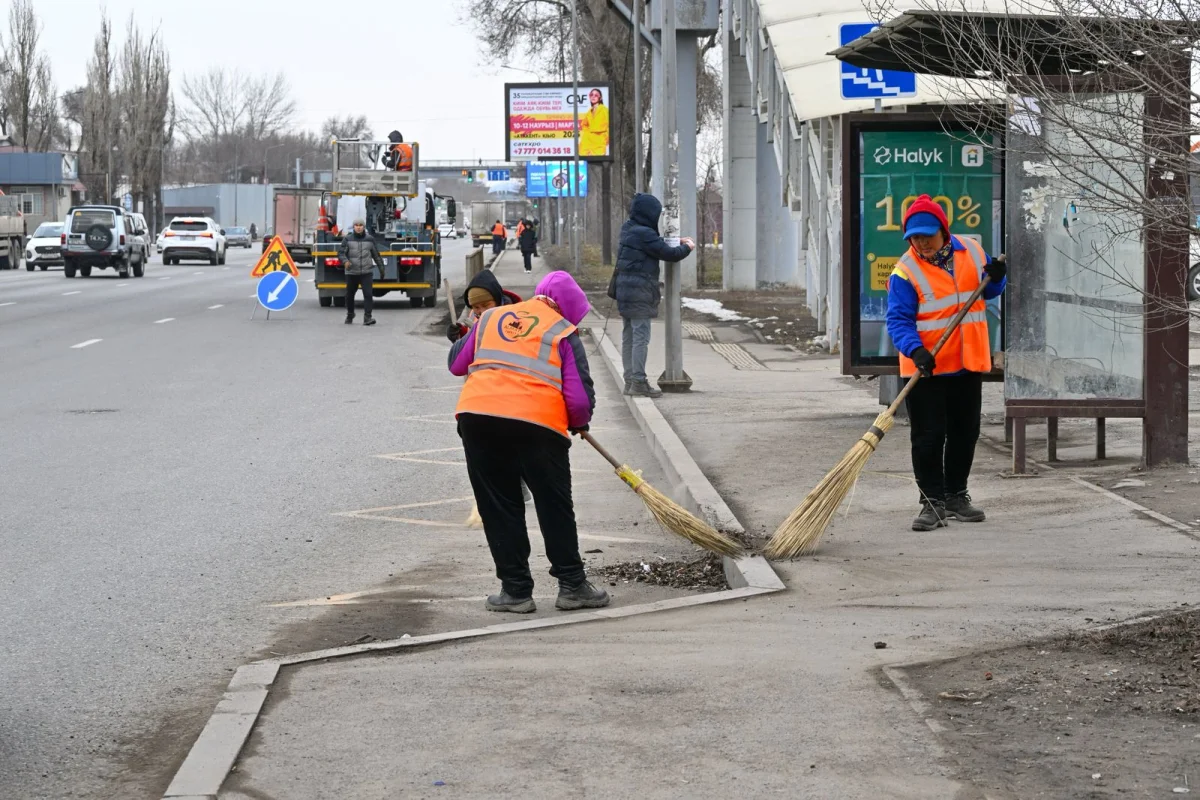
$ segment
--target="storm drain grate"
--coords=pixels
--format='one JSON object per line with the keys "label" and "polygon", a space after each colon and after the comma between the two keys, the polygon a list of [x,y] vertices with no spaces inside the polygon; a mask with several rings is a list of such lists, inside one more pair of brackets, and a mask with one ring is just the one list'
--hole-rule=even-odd
{"label": "storm drain grate", "polygon": [[682,325],[685,333],[691,338],[703,342],[711,342],[715,341],[714,336],[711,330],[705,326],[696,323],[684,322]]}
{"label": "storm drain grate", "polygon": [[714,343],[711,347],[737,369],[749,371],[764,371],[769,369],[759,362],[747,351],[738,344]]}

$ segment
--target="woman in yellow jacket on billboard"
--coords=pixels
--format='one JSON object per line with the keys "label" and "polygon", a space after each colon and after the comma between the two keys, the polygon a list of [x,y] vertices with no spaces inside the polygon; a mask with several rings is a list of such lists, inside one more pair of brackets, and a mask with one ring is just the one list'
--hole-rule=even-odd
{"label": "woman in yellow jacket on billboard", "polygon": [[592,89],[589,93],[590,110],[580,118],[580,129],[579,156],[584,157],[590,156],[601,157],[608,155],[609,141],[609,110],[603,103],[602,92],[598,89]]}

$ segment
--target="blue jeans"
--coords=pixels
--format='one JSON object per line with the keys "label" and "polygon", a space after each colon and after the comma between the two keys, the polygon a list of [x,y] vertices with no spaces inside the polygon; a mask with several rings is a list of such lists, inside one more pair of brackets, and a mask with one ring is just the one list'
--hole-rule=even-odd
{"label": "blue jeans", "polygon": [[647,318],[632,319],[627,317],[623,317],[622,346],[622,355],[624,375],[624,379],[627,384],[634,382],[646,382],[647,377],[645,372],[649,345],[651,336],[651,319]]}

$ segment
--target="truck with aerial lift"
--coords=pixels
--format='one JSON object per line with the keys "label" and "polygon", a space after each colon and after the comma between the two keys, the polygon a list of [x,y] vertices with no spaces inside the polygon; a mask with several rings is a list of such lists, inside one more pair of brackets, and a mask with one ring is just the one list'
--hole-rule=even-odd
{"label": "truck with aerial lift", "polygon": [[[363,218],[367,234],[375,241],[384,263],[383,269],[374,268],[373,296],[382,297],[394,291],[404,292],[412,307],[435,307],[441,280],[441,242],[437,227],[436,196],[419,178],[419,143],[412,143],[412,169],[397,170],[387,166],[387,155],[394,142],[356,139],[334,139],[333,168],[331,189],[323,193],[321,205],[325,220],[316,231],[317,241],[312,251],[315,262],[314,283],[321,307],[345,307],[346,278],[338,254],[341,238],[351,231],[354,219]],[[453,198],[447,198],[447,215],[454,221],[456,211]]]}

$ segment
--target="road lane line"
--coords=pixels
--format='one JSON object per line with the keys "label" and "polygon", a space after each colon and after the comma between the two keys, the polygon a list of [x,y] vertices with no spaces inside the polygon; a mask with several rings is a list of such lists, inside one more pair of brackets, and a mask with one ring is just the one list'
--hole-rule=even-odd
{"label": "road lane line", "polygon": [[159,280],[170,280],[171,278],[170,276],[166,276],[164,277],[160,277]]}
{"label": "road lane line", "polygon": [[226,271],[230,270],[230,267],[227,266],[222,268],[224,269],[222,270]]}
{"label": "road lane line", "polygon": [[223,304],[219,304],[208,307],[208,310],[213,310],[218,309],[223,307]]}
{"label": "road lane line", "polygon": [[10,302],[0,303],[0,307],[10,306],[16,304],[14,300],[13,302]]}
{"label": "road lane line", "polygon": [[175,320],[175,318],[166,318],[155,321],[154,324],[162,324],[170,322]]}
{"label": "road lane line", "polygon": [[74,290],[76,291],[72,291],[64,293],[63,292],[63,296],[67,296],[79,294],[81,293],[81,290]]}
{"label": "road lane line", "polygon": [[92,339],[71,346],[71,349],[81,349],[102,341],[102,339]]}
{"label": "road lane line", "polygon": [[115,285],[118,287],[121,287],[129,285],[126,283],[119,283]]}
{"label": "road lane line", "polygon": [[196,271],[198,272],[194,272],[193,275],[202,275],[206,274],[202,271]]}

